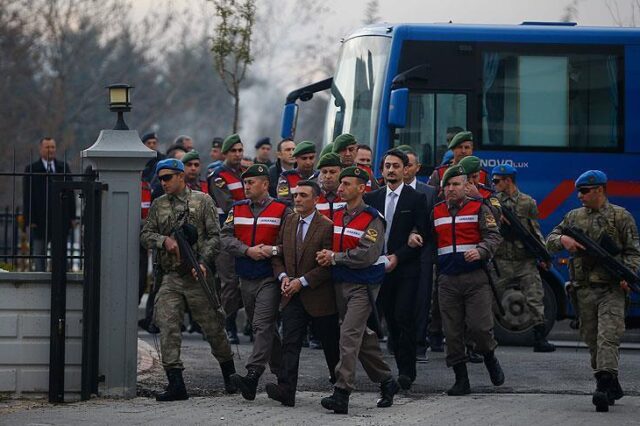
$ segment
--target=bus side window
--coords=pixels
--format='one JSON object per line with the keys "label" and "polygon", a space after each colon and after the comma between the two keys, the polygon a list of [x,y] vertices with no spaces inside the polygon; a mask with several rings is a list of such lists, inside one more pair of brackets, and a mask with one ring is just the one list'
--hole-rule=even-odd
{"label": "bus side window", "polygon": [[452,129],[467,129],[467,94],[437,93],[428,93],[412,91],[409,96],[409,107],[407,117],[407,124],[404,128],[395,130],[394,146],[408,145],[415,151],[422,164],[419,175],[429,175],[434,168],[440,164],[448,146],[448,136]]}

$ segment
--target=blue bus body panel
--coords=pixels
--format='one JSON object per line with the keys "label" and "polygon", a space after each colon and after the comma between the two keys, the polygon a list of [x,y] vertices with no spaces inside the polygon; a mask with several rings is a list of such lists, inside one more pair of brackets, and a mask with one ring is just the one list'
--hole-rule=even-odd
{"label": "blue bus body panel", "polygon": [[[464,25],[444,24],[391,24],[384,26],[367,27],[350,34],[346,39],[365,35],[392,36],[392,41],[381,105],[374,164],[379,164],[391,138],[391,130],[387,122],[392,79],[397,75],[400,56],[404,40],[481,42],[547,44],[582,44],[623,45],[625,49],[625,91],[624,104],[625,110],[624,153],[600,153],[500,151],[482,150],[476,154],[483,159],[483,166],[489,171],[496,165],[508,162],[518,168],[518,182],[524,191],[536,199],[541,211],[541,226],[545,235],[560,221],[568,211],[580,206],[572,184],[579,174],[590,169],[599,169],[607,173],[609,180],[619,183],[623,187],[629,184],[633,189],[627,194],[619,191],[609,197],[611,203],[625,207],[637,220],[640,215],[640,29],[526,25],[514,26]],[[633,295],[629,316],[640,317],[640,295]],[[566,280],[568,273],[566,266],[559,266],[559,270]]]}

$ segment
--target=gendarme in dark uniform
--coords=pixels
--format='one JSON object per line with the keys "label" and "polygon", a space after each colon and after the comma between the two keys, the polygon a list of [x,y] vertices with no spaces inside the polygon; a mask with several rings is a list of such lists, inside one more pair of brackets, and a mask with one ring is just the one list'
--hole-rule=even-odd
{"label": "gendarme in dark uniform", "polygon": [[493,315],[492,308],[493,298],[487,275],[482,264],[490,260],[502,239],[499,232],[496,220],[491,211],[483,202],[465,197],[465,187],[467,182],[466,171],[461,165],[449,167],[442,180],[445,200],[434,207],[433,216],[433,224],[437,247],[437,281],[439,289],[438,295],[444,331],[447,342],[446,366],[453,367],[456,378],[455,384],[448,391],[448,395],[462,395],[470,393],[470,388],[466,365],[468,358],[465,348],[465,333],[475,344],[475,350],[483,356],[493,384],[497,386],[504,382],[504,376],[494,352],[497,344],[493,336]]}

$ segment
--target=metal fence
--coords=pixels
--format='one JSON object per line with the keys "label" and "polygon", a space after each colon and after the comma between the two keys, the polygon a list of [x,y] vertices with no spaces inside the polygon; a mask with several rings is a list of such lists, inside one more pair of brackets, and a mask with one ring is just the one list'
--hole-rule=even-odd
{"label": "metal fence", "polygon": [[[40,169],[37,164],[41,159],[31,162],[21,171],[17,171],[15,156],[12,171],[0,172],[0,189],[3,194],[0,203],[0,268],[5,271],[26,272],[51,270],[52,224],[53,206],[58,205],[57,200],[52,200],[51,186],[53,181],[97,181],[97,176],[91,169],[79,174],[70,173],[66,161],[55,160],[55,170],[48,172],[44,168]],[[64,245],[67,251],[67,272],[81,272],[84,268],[86,217],[86,204],[82,191],[77,191],[68,201],[71,212],[71,220],[62,235],[65,240]]]}

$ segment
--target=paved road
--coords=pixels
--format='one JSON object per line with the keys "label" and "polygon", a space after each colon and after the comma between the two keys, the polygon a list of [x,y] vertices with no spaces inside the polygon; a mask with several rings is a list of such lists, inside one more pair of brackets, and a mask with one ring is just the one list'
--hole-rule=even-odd
{"label": "paved road", "polygon": [[417,396],[411,395],[398,397],[393,407],[385,409],[374,408],[375,395],[370,393],[356,393],[351,401],[349,415],[337,415],[329,413],[318,404],[318,400],[323,394],[315,392],[303,392],[298,395],[296,408],[285,408],[260,394],[252,403],[228,396],[215,398],[199,397],[183,402],[159,404],[149,398],[137,398],[131,401],[101,400],[55,407],[39,406],[3,414],[0,407],[0,424],[5,425],[143,425],[182,425],[199,424],[234,425],[422,425],[430,424],[445,425],[578,425],[639,425],[640,397],[625,397],[608,413],[595,413],[590,403],[584,396],[566,395],[527,395],[515,394],[493,395],[472,395],[468,397],[448,397],[440,395]]}
{"label": "paved road", "polygon": [[[586,349],[562,348],[551,354],[538,354],[525,347],[500,347],[497,352],[506,374],[505,386],[496,388],[491,385],[483,365],[469,365],[473,395],[466,397],[448,397],[442,393],[453,383],[452,372],[445,367],[443,353],[429,353],[430,362],[418,365],[418,378],[411,391],[400,395],[391,409],[376,409],[375,404],[377,387],[369,382],[361,368],[357,374],[357,391],[353,394],[348,417],[327,413],[319,404],[319,400],[330,393],[331,388],[321,350],[303,349],[297,403],[295,409],[287,409],[268,399],[263,389],[266,382],[276,380],[272,374],[266,372],[261,381],[257,398],[252,402],[245,401],[238,395],[229,396],[222,393],[222,379],[217,365],[201,336],[185,334],[182,355],[185,365],[185,380],[192,397],[188,402],[158,404],[151,397],[164,386],[166,380],[157,360],[147,359],[140,363],[147,370],[139,376],[138,398],[129,401],[96,399],[88,402],[54,406],[40,402],[24,401],[0,401],[0,425],[89,425],[120,424],[223,424],[246,425],[296,424],[313,425],[370,424],[541,425],[640,424],[640,350],[623,350],[621,356],[621,381],[627,395],[607,414],[595,413],[590,398],[594,383],[588,364],[588,355]],[[242,343],[234,348],[237,353],[237,368],[244,374],[243,365],[251,348],[246,337],[242,336]],[[153,353],[154,337],[141,331],[138,336],[149,345],[141,353]],[[576,342],[575,333],[560,328],[555,336],[569,342]],[[393,358],[387,355],[386,360],[393,365]]]}

